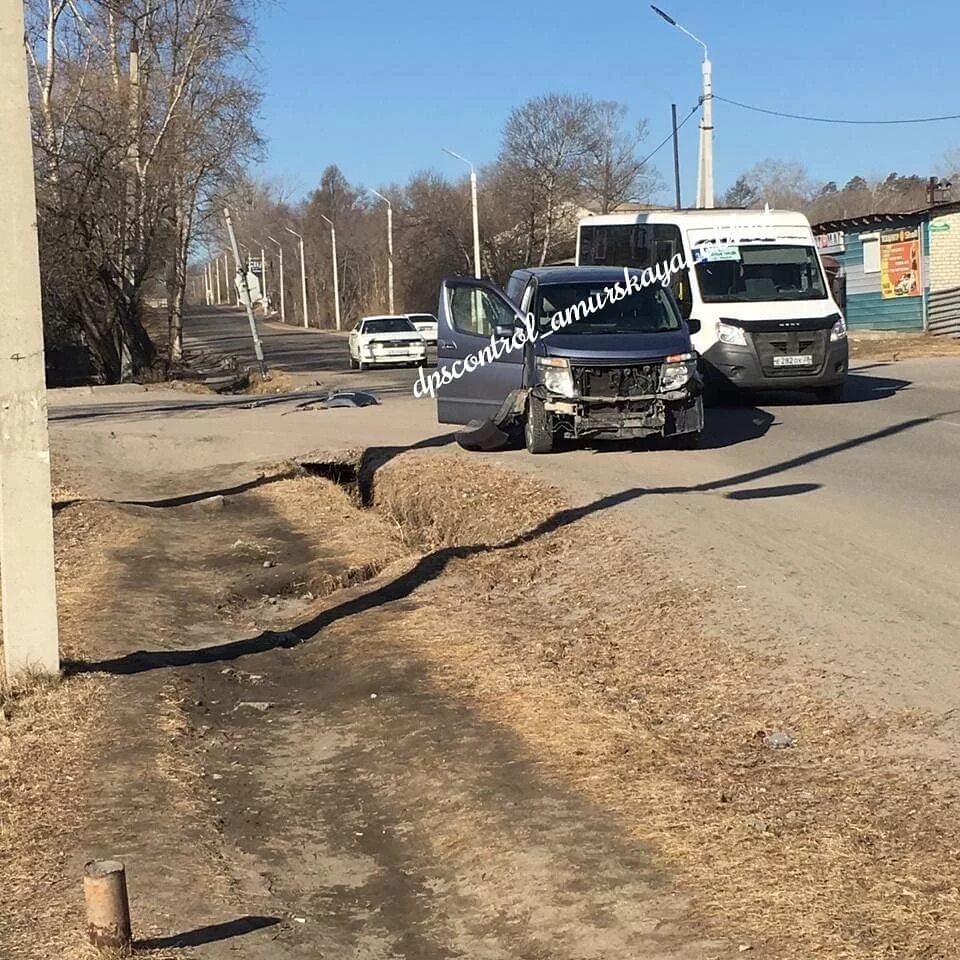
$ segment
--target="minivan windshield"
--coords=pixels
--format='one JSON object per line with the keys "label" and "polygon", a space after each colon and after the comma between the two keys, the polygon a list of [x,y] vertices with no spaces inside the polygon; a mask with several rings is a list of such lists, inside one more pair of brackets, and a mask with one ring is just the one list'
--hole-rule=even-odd
{"label": "minivan windshield", "polygon": [[707,303],[762,301],[772,302],[781,301],[825,299],[827,295],[816,251],[811,245],[750,244],[698,247],[694,249],[695,269],[703,301]]}
{"label": "minivan windshield", "polygon": [[[608,298],[604,291],[614,285],[612,280],[609,284],[595,283],[551,284],[538,286],[537,313],[541,327],[549,327],[554,316],[558,313],[565,319],[569,316],[572,322],[558,331],[565,335],[600,334],[647,334],[681,330],[681,319],[670,293],[660,285],[652,286],[631,294],[617,303],[607,303]],[[603,308],[584,316],[586,305],[604,303]],[[622,280],[616,282],[623,285]]]}

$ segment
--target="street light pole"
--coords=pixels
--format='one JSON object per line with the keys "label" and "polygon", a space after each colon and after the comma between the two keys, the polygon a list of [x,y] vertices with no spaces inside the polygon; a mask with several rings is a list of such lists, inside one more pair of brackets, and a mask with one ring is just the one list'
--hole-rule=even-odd
{"label": "street light pole", "polygon": [[697,204],[699,208],[712,209],[714,204],[713,161],[713,122],[712,99],[712,67],[706,43],[696,36],[659,8],[651,4],[651,9],[669,24],[692,39],[703,48],[701,105],[702,113],[700,131]]}
{"label": "street light pole", "polygon": [[261,293],[264,304],[264,309],[267,310],[268,294],[265,259],[265,249],[261,240],[260,254],[261,253],[260,261],[261,271]]}
{"label": "street light pole", "polygon": [[277,246],[279,251],[279,274],[280,296],[280,308],[281,322],[285,324],[285,304],[284,281],[284,258],[283,248],[281,244],[271,236],[267,235],[267,240],[271,242]]}
{"label": "street light pole", "polygon": [[446,148],[441,148],[448,154],[464,162],[469,166],[470,172],[472,212],[473,236],[474,270],[475,278],[480,279],[482,274],[480,251],[478,216],[477,183],[475,168],[471,162],[459,154]]}
{"label": "street light pole", "polygon": [[393,315],[394,309],[394,276],[393,253],[392,205],[390,201],[384,196],[375,190],[370,191],[385,202],[387,206],[387,232],[388,254],[388,289],[389,313]]}
{"label": "street light pole", "polygon": [[53,675],[59,671],[59,653],[44,352],[35,188],[24,37],[24,5],[18,0],[0,0],[0,128],[4,133],[4,161],[0,168],[0,193],[4,198],[4,228],[0,233],[0,301],[5,307],[0,329],[0,409],[3,423],[0,432],[0,570],[4,659],[7,680],[32,670]]}
{"label": "street light pole", "polygon": [[339,291],[338,268],[335,225],[331,219],[322,214],[320,216],[329,224],[331,233],[332,261],[334,302],[335,308],[335,322],[337,331],[341,331],[341,317]]}
{"label": "street light pole", "polygon": [[284,227],[285,230],[298,238],[299,242],[299,251],[301,271],[302,298],[303,308],[303,324],[305,328],[309,327],[308,314],[308,303],[304,251],[304,241],[302,235],[288,227]]}

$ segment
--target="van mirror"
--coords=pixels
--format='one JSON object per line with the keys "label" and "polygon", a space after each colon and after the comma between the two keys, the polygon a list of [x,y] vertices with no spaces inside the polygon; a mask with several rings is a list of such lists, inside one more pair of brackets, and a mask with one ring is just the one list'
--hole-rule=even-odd
{"label": "van mirror", "polygon": [[693,318],[687,318],[687,324],[690,334],[693,335],[697,333],[701,330],[701,323],[699,319]]}
{"label": "van mirror", "polygon": [[515,327],[511,324],[497,324],[494,328],[494,333],[497,338],[509,339],[514,335]]}

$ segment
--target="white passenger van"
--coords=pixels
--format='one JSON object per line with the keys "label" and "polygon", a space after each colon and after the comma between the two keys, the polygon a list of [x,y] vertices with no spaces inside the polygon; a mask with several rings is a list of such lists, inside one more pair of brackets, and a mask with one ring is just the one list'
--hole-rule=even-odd
{"label": "white passenger van", "polygon": [[839,401],[848,367],[846,324],[825,277],[809,222],[801,213],[767,210],[656,210],[586,217],[579,222],[576,264],[644,268],[665,264],[678,252],[692,269],[675,274],[671,283],[685,317],[699,322],[699,330],[692,336],[693,347],[699,352],[708,389],[716,397],[730,396],[740,390],[763,389],[813,390],[822,402]]}

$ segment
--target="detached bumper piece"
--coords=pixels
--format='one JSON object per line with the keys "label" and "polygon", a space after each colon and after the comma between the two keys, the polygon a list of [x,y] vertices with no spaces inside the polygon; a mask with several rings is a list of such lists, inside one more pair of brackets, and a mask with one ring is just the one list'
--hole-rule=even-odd
{"label": "detached bumper piece", "polygon": [[461,430],[455,433],[456,441],[462,448],[473,451],[492,451],[505,448],[511,441],[510,428],[523,413],[528,390],[514,390],[509,394],[493,418],[485,420],[472,420]]}

